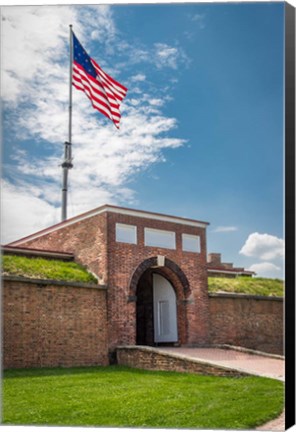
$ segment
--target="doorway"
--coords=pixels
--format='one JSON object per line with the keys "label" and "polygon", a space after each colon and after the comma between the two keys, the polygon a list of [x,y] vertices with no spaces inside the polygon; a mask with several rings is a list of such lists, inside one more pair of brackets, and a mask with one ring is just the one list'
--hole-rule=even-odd
{"label": "doorway", "polygon": [[153,302],[154,324],[154,343],[163,343],[178,342],[177,319],[176,294],[170,282],[162,276],[158,274],[153,274]]}
{"label": "doorway", "polygon": [[177,312],[176,293],[171,283],[163,276],[155,272],[150,268],[145,271],[141,277],[137,285],[136,332],[136,341],[137,345],[148,345],[152,346],[161,343],[173,343],[178,342],[177,317]]}

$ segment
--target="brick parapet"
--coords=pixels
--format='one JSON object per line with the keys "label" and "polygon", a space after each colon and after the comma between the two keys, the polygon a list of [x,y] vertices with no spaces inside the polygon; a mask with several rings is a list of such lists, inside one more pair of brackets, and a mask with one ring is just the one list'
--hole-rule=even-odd
{"label": "brick parapet", "polygon": [[284,351],[283,335],[284,323],[284,305],[283,298],[277,297],[272,297],[254,296],[239,294],[209,294],[209,305],[210,339],[212,344],[225,344],[248,348],[278,355],[282,355]]}
{"label": "brick parapet", "polygon": [[195,373],[206,375],[224,376],[233,377],[246,376],[251,375],[243,371],[218,365],[211,362],[198,359],[189,358],[184,355],[165,352],[162,352],[156,348],[141,346],[119,346],[116,350],[116,356],[118,364],[121,365],[149,370],[172,371],[180,372]]}

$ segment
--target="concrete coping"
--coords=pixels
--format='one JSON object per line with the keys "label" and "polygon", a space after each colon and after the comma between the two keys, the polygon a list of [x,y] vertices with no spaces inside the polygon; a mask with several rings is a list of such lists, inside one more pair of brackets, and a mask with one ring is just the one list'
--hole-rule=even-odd
{"label": "concrete coping", "polygon": [[64,261],[74,261],[74,254],[65,252],[45,250],[33,248],[24,247],[20,247],[5,245],[1,247],[2,253],[6,255],[18,255],[32,257],[51,259],[56,259]]}
{"label": "concrete coping", "polygon": [[276,301],[283,301],[285,297],[271,296],[255,295],[239,293],[214,293],[210,292],[208,293],[209,297],[222,298],[235,298],[252,299],[257,300]]}
{"label": "concrete coping", "polygon": [[79,282],[70,281],[66,281],[50,279],[36,279],[17,276],[7,275],[2,275],[2,280],[10,281],[15,282],[20,282],[38,285],[47,285],[66,286],[78,288],[94,289],[101,290],[105,290],[107,289],[107,285],[103,285]]}
{"label": "concrete coping", "polygon": [[242,375],[249,376],[255,375],[260,376],[259,374],[254,373],[250,373],[246,371],[239,368],[235,368],[229,367],[222,365],[218,365],[217,363],[207,360],[194,358],[187,355],[181,354],[165,351],[159,348],[138,345],[134,346],[128,345],[130,346],[119,346],[115,348],[119,350],[122,349],[134,351],[139,350],[158,354],[165,357],[169,357],[189,361],[193,363],[205,365],[216,368],[221,370],[237,372]]}
{"label": "concrete coping", "polygon": [[230,345],[228,344],[216,344],[210,347],[214,348],[225,349],[237,351],[242,352],[249,354],[257,355],[281,360],[285,360],[285,356],[269,353],[261,351],[243,347]]}

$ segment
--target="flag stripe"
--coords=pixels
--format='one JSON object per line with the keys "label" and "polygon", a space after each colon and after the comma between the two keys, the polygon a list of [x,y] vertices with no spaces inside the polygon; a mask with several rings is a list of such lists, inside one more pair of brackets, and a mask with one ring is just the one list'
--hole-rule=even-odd
{"label": "flag stripe", "polygon": [[114,96],[119,98],[120,100],[124,96],[123,92],[121,89],[117,87],[111,82],[107,79],[100,69],[97,69],[95,66],[95,69],[97,73],[100,78],[103,85],[108,87],[113,94],[114,92]]}
{"label": "flag stripe", "polygon": [[121,100],[122,101],[127,93],[127,88],[108,75],[86,52],[76,37],[74,33],[73,33],[74,58],[72,68],[72,85],[78,90],[83,91],[90,100],[93,107],[110,119],[111,119],[118,129],[121,117],[119,109]]}
{"label": "flag stripe", "polygon": [[94,108],[102,114],[107,117],[111,120],[112,120],[116,127],[119,128],[119,123],[121,121],[113,118],[112,117],[109,112],[107,112],[101,107],[96,105],[91,97],[88,96],[87,92],[85,92],[85,90],[81,88],[78,88],[75,84],[75,88],[79,89],[77,90],[82,90],[88,97],[91,101],[93,108]]}
{"label": "flag stripe", "polygon": [[100,107],[112,121],[116,119],[113,117],[120,117],[120,113],[117,105],[113,107],[112,104],[108,103],[108,100],[94,88],[92,79],[87,79],[83,76],[73,73],[73,84],[76,88],[81,90],[85,92],[91,101],[94,108]]}
{"label": "flag stripe", "polygon": [[120,116],[119,107],[118,103],[114,104],[106,97],[104,93],[97,89],[101,89],[97,85],[97,81],[91,76],[87,75],[84,71],[79,69],[77,74],[74,68],[73,79],[73,84],[76,88],[81,90],[85,92],[88,97],[91,101],[93,108],[100,110],[100,112],[104,111],[104,114],[115,123],[115,126],[118,127]]}
{"label": "flag stripe", "polygon": [[127,88],[118,82],[113,78],[105,72],[103,70],[95,61],[95,60],[92,59],[93,66],[100,71],[109,82],[113,85],[114,85],[119,88],[119,90],[126,94],[127,92]]}
{"label": "flag stripe", "polygon": [[[88,80],[91,79],[94,86],[97,90],[103,92],[105,97],[106,97],[106,96],[110,99],[112,99],[115,104],[119,107],[119,103],[114,95],[110,92],[105,90],[103,85],[98,79],[94,79],[91,75],[87,74],[83,68],[78,64],[75,61],[74,64],[73,72],[76,72],[81,75],[86,76],[84,77]],[[105,91],[108,94],[105,96]]]}
{"label": "flag stripe", "polygon": [[86,93],[86,94],[91,101],[92,104],[94,108],[99,109],[104,111],[105,115],[107,115],[111,120],[118,121],[115,117],[120,118],[121,116],[119,112],[115,113],[116,112],[111,112],[107,105],[101,101],[96,98],[93,94],[91,87],[88,88],[87,86],[76,84],[78,83],[73,83],[74,86],[79,90],[81,90]]}
{"label": "flag stripe", "polygon": [[73,81],[80,81],[81,87],[90,90],[92,95],[97,101],[102,103],[112,114],[119,114],[119,105],[115,100],[111,100],[107,98],[104,92],[98,85],[97,81],[92,76],[88,76],[83,70],[78,70],[78,73],[74,68],[73,75]]}
{"label": "flag stripe", "polygon": [[92,77],[87,75],[84,71],[85,70],[76,70],[74,67],[73,74],[73,79],[80,80],[81,80],[85,83],[90,83],[93,89],[98,95],[99,96],[104,99],[108,106],[119,109],[119,104],[116,99],[112,97],[106,98],[106,95],[103,88],[99,85],[97,80]]}
{"label": "flag stripe", "polygon": [[103,82],[113,91],[120,99],[121,100],[126,96],[127,90],[127,89],[118,83],[113,79],[106,74],[96,63],[93,59],[92,63],[95,69],[98,74],[102,79]]}

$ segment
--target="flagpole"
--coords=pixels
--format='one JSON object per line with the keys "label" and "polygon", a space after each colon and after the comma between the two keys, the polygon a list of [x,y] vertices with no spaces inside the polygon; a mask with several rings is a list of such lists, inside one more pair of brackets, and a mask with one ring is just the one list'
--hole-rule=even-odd
{"label": "flagpole", "polygon": [[62,197],[62,213],[61,217],[63,221],[67,219],[67,203],[68,181],[68,170],[73,167],[72,160],[72,148],[71,150],[72,142],[72,78],[73,56],[73,44],[72,25],[69,25],[70,31],[70,57],[69,80],[69,113],[68,136],[68,140],[64,144],[64,160],[62,164],[63,174]]}

